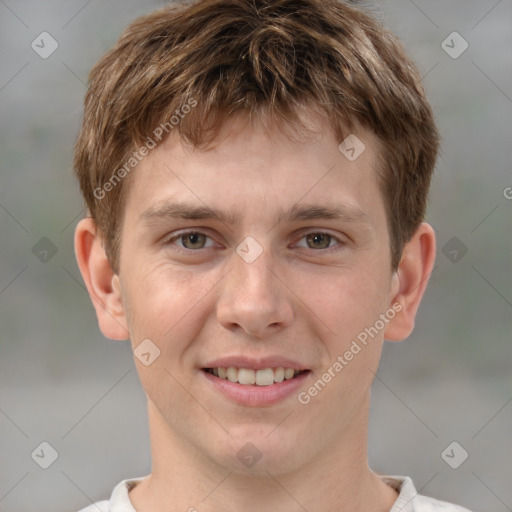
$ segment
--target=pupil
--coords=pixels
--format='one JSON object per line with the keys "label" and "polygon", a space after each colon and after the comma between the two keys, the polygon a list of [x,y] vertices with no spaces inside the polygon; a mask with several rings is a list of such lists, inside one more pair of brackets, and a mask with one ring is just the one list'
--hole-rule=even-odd
{"label": "pupil", "polygon": [[201,245],[201,239],[202,235],[199,233],[191,233],[185,237],[185,246],[189,245],[190,246],[194,246],[198,244]]}
{"label": "pupil", "polygon": [[318,234],[314,234],[308,235],[309,240],[314,246],[322,248],[326,248],[329,244],[330,235],[324,235],[326,234],[316,233]]}

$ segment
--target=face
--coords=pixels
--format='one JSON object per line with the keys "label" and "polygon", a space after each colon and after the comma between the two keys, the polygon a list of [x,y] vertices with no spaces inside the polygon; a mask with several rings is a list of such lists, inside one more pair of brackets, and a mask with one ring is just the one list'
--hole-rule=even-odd
{"label": "face", "polygon": [[249,127],[236,120],[227,123],[215,148],[207,151],[192,149],[172,137],[148,154],[131,176],[121,237],[119,282],[126,321],[135,351],[144,355],[135,362],[150,405],[150,420],[165,426],[168,437],[187,446],[210,463],[241,472],[249,469],[241,454],[262,456],[254,470],[277,472],[294,470],[325,454],[355,433],[364,430],[371,382],[378,365],[385,326],[390,320],[394,294],[385,208],[376,177],[376,140],[366,131],[356,133],[367,149],[353,162],[338,150],[339,142],[327,129],[304,141],[292,141],[276,128],[266,130],[259,124]]}

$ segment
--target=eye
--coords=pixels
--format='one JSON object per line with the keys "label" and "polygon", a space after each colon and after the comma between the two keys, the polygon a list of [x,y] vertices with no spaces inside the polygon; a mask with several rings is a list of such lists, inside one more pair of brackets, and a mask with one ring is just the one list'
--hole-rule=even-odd
{"label": "eye", "polygon": [[342,242],[334,236],[324,232],[312,232],[302,237],[301,240],[305,240],[307,245],[306,246],[298,244],[296,246],[302,247],[306,247],[312,249],[327,249],[333,247],[337,245],[343,246]]}
{"label": "eye", "polygon": [[[207,235],[201,232],[195,231],[188,231],[175,234],[166,241],[166,245],[176,245],[180,248],[191,251],[195,251],[212,247],[215,245],[214,241]],[[338,238],[326,232],[311,232],[302,237],[296,246],[315,250],[323,250],[327,249],[340,250],[344,247],[344,243]],[[300,242],[305,240],[305,244]]]}
{"label": "eye", "polygon": [[[190,231],[186,232],[182,232],[172,237],[167,240],[166,244],[171,245],[177,241],[181,241],[181,244],[177,242],[178,247],[190,250],[202,249],[207,247],[206,242],[211,238],[203,233],[194,231]],[[207,246],[211,248],[211,245]]]}

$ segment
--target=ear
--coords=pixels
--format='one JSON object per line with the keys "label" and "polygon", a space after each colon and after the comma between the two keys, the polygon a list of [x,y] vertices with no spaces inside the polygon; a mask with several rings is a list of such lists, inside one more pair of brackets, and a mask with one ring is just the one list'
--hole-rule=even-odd
{"label": "ear", "polygon": [[92,218],[85,218],[78,223],[75,232],[75,253],[80,271],[84,280],[90,297],[95,308],[100,329],[104,336],[111,339],[120,340],[128,339],[129,335],[118,277],[114,272],[103,248],[101,234]]}
{"label": "ear", "polygon": [[416,313],[424,293],[435,262],[436,247],[434,230],[428,223],[422,222],[415,232],[411,239],[405,246],[398,269],[392,277],[391,292],[391,301],[390,305],[396,313],[393,319],[388,323],[384,333],[384,338],[391,341],[400,341],[408,337],[414,329]]}

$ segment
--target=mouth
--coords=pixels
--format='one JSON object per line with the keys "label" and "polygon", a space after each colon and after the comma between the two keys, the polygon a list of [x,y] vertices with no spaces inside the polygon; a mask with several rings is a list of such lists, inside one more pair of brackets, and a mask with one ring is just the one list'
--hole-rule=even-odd
{"label": "mouth", "polygon": [[311,373],[310,369],[299,369],[281,366],[277,366],[262,368],[253,368],[229,366],[220,366],[202,368],[200,373],[204,375],[206,383],[213,390],[231,401],[240,405],[251,407],[268,407],[297,395],[298,390],[305,385]]}
{"label": "mouth", "polygon": [[283,367],[267,368],[260,369],[229,367],[217,367],[213,368],[202,368],[203,371],[220,379],[246,386],[263,387],[272,385],[295,379],[301,375],[309,372],[309,370],[301,370]]}

